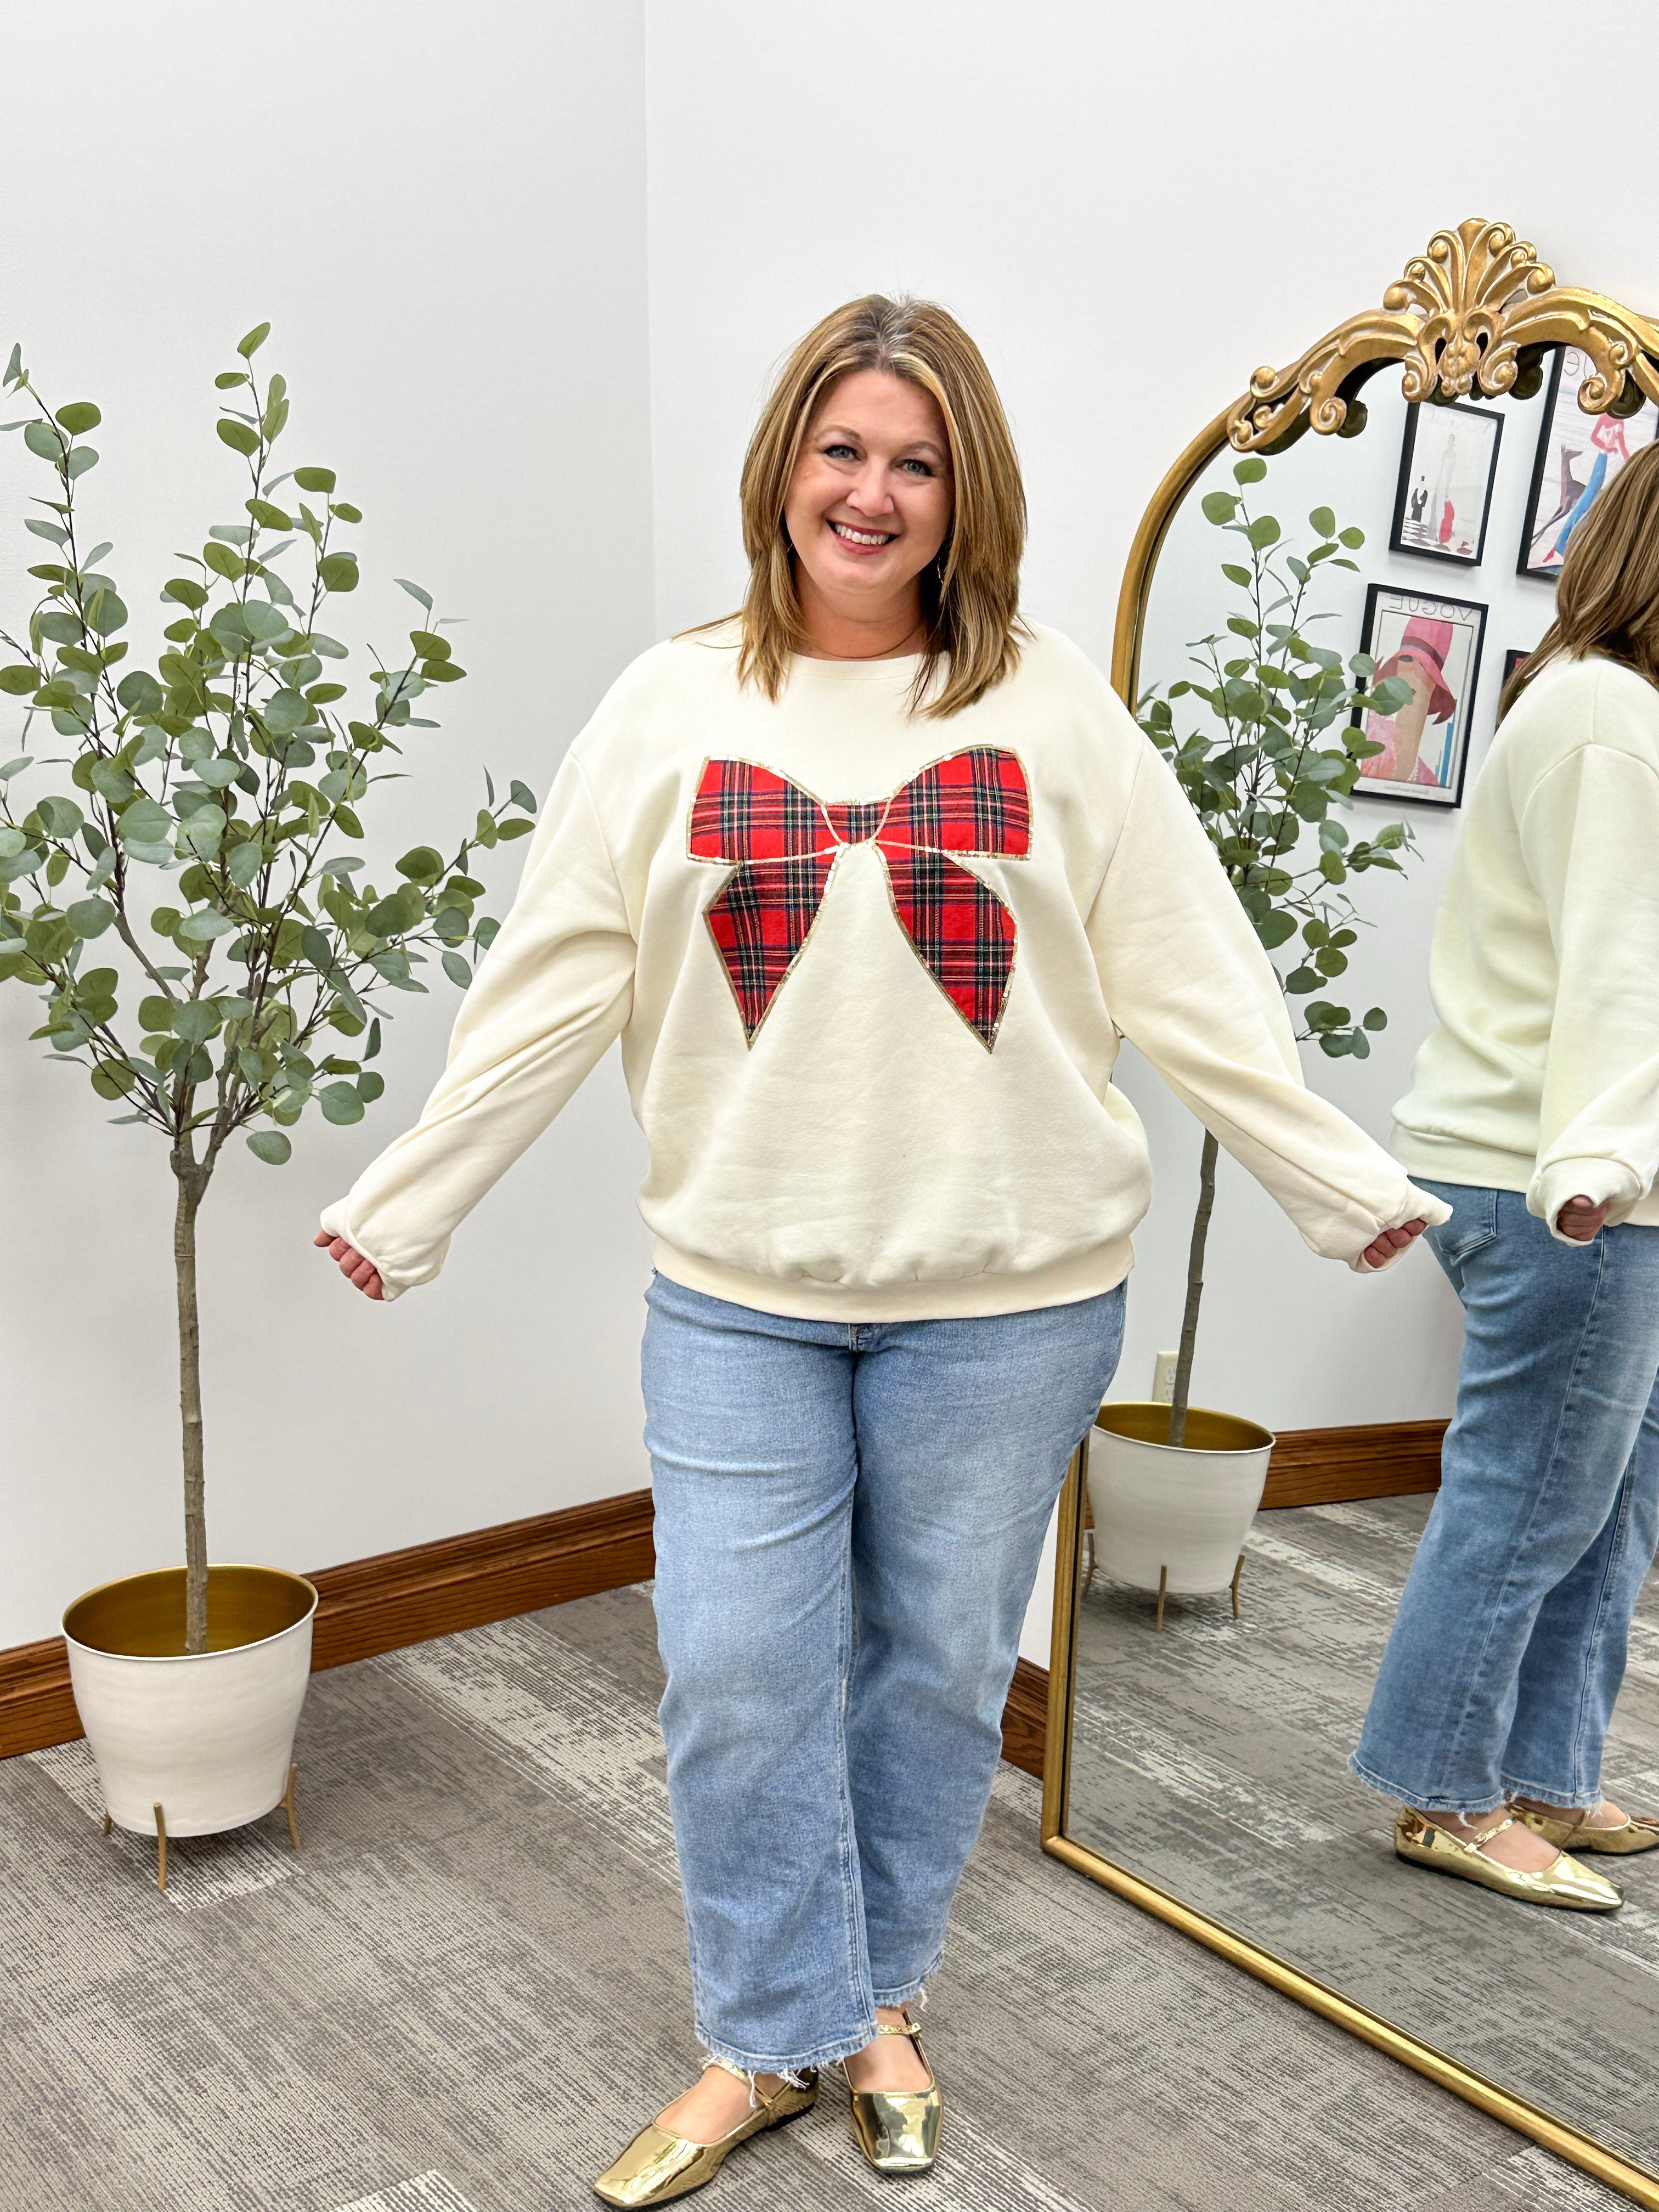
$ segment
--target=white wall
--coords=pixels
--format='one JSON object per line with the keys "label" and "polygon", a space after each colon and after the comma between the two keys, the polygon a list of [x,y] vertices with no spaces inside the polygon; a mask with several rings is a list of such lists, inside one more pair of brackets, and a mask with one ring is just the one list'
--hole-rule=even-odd
{"label": "white wall", "polygon": [[[729,606],[740,587],[736,470],[769,368],[826,306],[874,286],[941,296],[981,339],[1015,418],[1032,500],[1027,605],[1107,660],[1121,568],[1137,518],[1170,459],[1264,360],[1281,361],[1381,290],[1437,227],[1478,211],[1508,219],[1573,280],[1641,304],[1659,299],[1651,169],[1547,159],[1549,70],[1559,54],[1559,10],[1518,0],[1468,70],[1442,69],[1426,138],[1418,56],[1445,35],[1439,11],[1290,0],[1255,46],[1219,0],[1134,9],[1090,0],[840,0],[834,10],[729,0],[633,5],[301,0],[278,18],[186,0],[140,10],[96,0],[63,20],[13,14],[0,98],[0,295],[40,375],[106,405],[97,489],[129,576],[221,519],[228,482],[204,431],[224,348],[264,314],[298,394],[291,443],[336,465],[367,512],[360,609],[380,626],[404,613],[385,577],[416,574],[468,615],[473,679],[381,843],[470,804],[481,760],[545,787],[555,758],[613,672],[652,635]],[[413,1109],[438,1061],[449,1004],[435,996],[391,1042],[388,1097],[356,1132],[311,1132],[281,1175],[236,1160],[212,1199],[204,1238],[216,1549],[312,1565],[629,1487],[642,1480],[634,1359],[647,1247],[631,1212],[639,1145],[609,1069],[465,1231],[441,1285],[385,1314],[330,1292],[305,1242],[314,1210]],[[0,1287],[9,1498],[0,1644],[46,1632],[70,1591],[175,1553],[165,1170],[143,1132],[112,1135],[72,1078],[16,1048],[32,1006],[0,996],[0,1192],[10,1262]],[[1371,1285],[1316,1263],[1252,1188],[1230,1177],[1217,1233],[1200,1389],[1285,1425],[1445,1411],[1456,1317],[1426,1264]],[[1121,1390],[1139,1392],[1172,1328],[1196,1133],[1131,1066],[1124,1079],[1152,1122],[1159,1196],[1143,1237]],[[1408,1049],[1432,884],[1426,867],[1388,908],[1389,1051],[1316,1076],[1379,1130]],[[1643,145],[1659,27],[1632,18],[1595,88],[1598,146]],[[17,513],[16,441],[0,443],[0,516]],[[70,63],[74,121],[66,138],[49,87]],[[18,539],[7,530],[0,601],[15,606]]]}
{"label": "white wall", "polygon": [[[482,801],[482,764],[546,791],[557,758],[619,666],[653,638],[640,10],[574,1],[301,0],[279,12],[182,0],[139,9],[99,0],[71,12],[9,10],[0,91],[0,351],[18,336],[45,390],[102,404],[101,466],[82,483],[152,654],[167,554],[240,514],[238,465],[215,438],[213,375],[255,320],[275,324],[264,356],[295,387],[289,461],[329,463],[368,518],[358,537],[365,584],[331,623],[350,640],[399,636],[415,611],[390,578],[412,575],[469,621],[461,656],[474,672],[370,830],[381,863],[421,837],[446,843]],[[635,1346],[648,1247],[632,1206],[641,1148],[613,1064],[469,1229],[439,1285],[384,1310],[351,1293],[309,1246],[317,1212],[414,1113],[439,1067],[456,996],[441,979],[388,1032],[386,1098],[352,1131],[306,1119],[289,1167],[273,1171],[233,1146],[202,1218],[206,1415],[213,1553],[308,1568],[635,1487],[643,1480]],[[161,1141],[143,1129],[112,1130],[82,1075],[40,1063],[33,999],[16,983],[0,988],[0,1365],[5,1402],[0,1646],[50,1633],[65,1599],[100,1579],[177,1559],[178,1453],[167,1165]],[[40,470],[15,436],[0,441],[0,611],[27,612],[21,504]],[[523,846],[491,855],[490,886],[509,896]]]}

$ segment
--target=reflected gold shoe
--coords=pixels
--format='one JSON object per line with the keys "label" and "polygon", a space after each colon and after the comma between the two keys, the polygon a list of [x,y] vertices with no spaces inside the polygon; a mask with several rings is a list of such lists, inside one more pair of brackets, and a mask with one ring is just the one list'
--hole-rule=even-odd
{"label": "reflected gold shoe", "polygon": [[1659,1846],[1659,1820],[1644,1816],[1631,1816],[1620,1826],[1597,1828],[1587,1826],[1587,1816],[1565,1810],[1559,1815],[1546,1814],[1531,1809],[1518,1809],[1522,1823],[1559,1849],[1616,1855],[1639,1853]]}
{"label": "reflected gold shoe", "polygon": [[798,2087],[786,2079],[769,2097],[751,2082],[756,2107],[720,2140],[707,2144],[693,2142],[653,2124],[641,2130],[612,2165],[592,2184],[596,2195],[611,2205],[635,2208],[662,2204],[697,2190],[714,2179],[731,2151],[747,2140],[799,2116],[816,2103],[818,2085],[817,2071],[805,2071]]}
{"label": "reflected gold shoe", "polygon": [[860,2091],[848,2085],[854,2131],[867,2162],[879,2173],[890,2176],[924,2174],[935,2162],[942,2121],[942,2099],[915,2027],[906,2012],[904,2023],[878,2023],[878,2036],[908,2036],[930,2075],[927,2089],[913,2092]]}
{"label": "reflected gold shoe", "polygon": [[1463,1839],[1410,1810],[1403,1810],[1396,1821],[1395,1849],[1401,1859],[1485,1886],[1518,1900],[1560,1909],[1605,1911],[1617,1910],[1623,1901],[1620,1892],[1602,1876],[1561,1852],[1551,1866],[1536,1872],[1511,1868],[1486,1856],[1481,1846],[1516,1822],[1513,1814],[1496,1821],[1474,1839]]}

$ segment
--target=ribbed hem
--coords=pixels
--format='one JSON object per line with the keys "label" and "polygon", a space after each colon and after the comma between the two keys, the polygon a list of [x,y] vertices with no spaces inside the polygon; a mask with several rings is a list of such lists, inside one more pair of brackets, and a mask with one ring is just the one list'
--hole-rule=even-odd
{"label": "ribbed hem", "polygon": [[1410,1174],[1454,1185],[1526,1192],[1535,1171],[1534,1156],[1486,1147],[1468,1139],[1422,1133],[1395,1122],[1389,1150]]}
{"label": "ribbed hem", "polygon": [[653,1261],[659,1273],[686,1288],[753,1310],[791,1318],[848,1324],[990,1316],[1079,1302],[1109,1291],[1125,1279],[1133,1263],[1131,1240],[1123,1237],[1041,1269],[877,1286],[817,1283],[804,1278],[781,1279],[754,1275],[656,1242]]}

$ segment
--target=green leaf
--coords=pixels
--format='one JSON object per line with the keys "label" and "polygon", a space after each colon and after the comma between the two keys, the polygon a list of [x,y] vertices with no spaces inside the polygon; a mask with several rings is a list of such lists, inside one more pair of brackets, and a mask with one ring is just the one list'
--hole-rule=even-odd
{"label": "green leaf", "polygon": [[336,484],[336,472],[331,469],[317,467],[302,467],[294,471],[294,481],[304,490],[320,493],[332,493]]}
{"label": "green leaf", "polygon": [[248,1148],[258,1158],[270,1164],[283,1164],[291,1158],[292,1147],[289,1139],[279,1130],[269,1129],[254,1132],[246,1139]]}
{"label": "green leaf", "polygon": [[1201,512],[1212,524],[1221,525],[1231,521],[1240,502],[1236,495],[1219,491],[1206,494],[1201,501]]}
{"label": "green leaf", "polygon": [[503,842],[512,841],[532,834],[534,823],[522,817],[514,817],[497,824],[497,837]]}
{"label": "green leaf", "polygon": [[209,595],[204,588],[191,580],[175,577],[164,586],[161,596],[164,599],[171,599],[194,610],[201,608],[206,602]]}
{"label": "green leaf", "polygon": [[1266,464],[1259,456],[1249,456],[1237,463],[1233,471],[1236,482],[1243,485],[1261,481],[1267,474]]}
{"label": "green leaf", "polygon": [[1363,1025],[1365,1030],[1375,1032],[1386,1028],[1389,1017],[1381,1007],[1374,1007],[1366,1012],[1363,1018]]}
{"label": "green leaf", "polygon": [[138,1018],[142,1028],[147,1032],[167,1032],[170,1030],[173,1001],[160,994],[147,995],[140,1003]]}
{"label": "green leaf", "polygon": [[416,846],[396,862],[397,871],[414,884],[430,886],[443,875],[445,864],[440,852],[428,846]]}
{"label": "green leaf", "polygon": [[27,448],[40,457],[56,464],[62,463],[65,448],[65,441],[56,428],[43,420],[37,419],[26,424],[24,428],[24,440]]}
{"label": "green leaf", "polygon": [[39,673],[33,666],[25,664],[15,664],[0,669],[0,692],[16,696],[34,691],[40,681]]}
{"label": "green leaf", "polygon": [[325,590],[333,592],[348,592],[356,588],[359,579],[358,565],[355,555],[343,551],[326,554],[319,564],[317,573]]}
{"label": "green leaf", "polygon": [[327,1085],[317,1094],[325,1118],[331,1122],[340,1125],[349,1125],[361,1121],[364,1112],[364,1103],[355,1085],[343,1080]]}
{"label": "green leaf", "polygon": [[264,856],[261,842],[256,838],[238,843],[230,852],[227,865],[231,881],[238,889],[246,890],[250,887],[264,865]]}
{"label": "green leaf", "polygon": [[1329,507],[1322,506],[1312,510],[1309,516],[1310,526],[1320,538],[1328,540],[1334,537],[1336,530],[1335,516]]}
{"label": "green leaf", "polygon": [[89,627],[101,636],[107,636],[124,627],[128,620],[128,609],[112,588],[103,588],[94,593],[87,604],[87,620]]}
{"label": "green leaf", "polygon": [[153,798],[142,794],[122,810],[117,823],[117,835],[124,844],[155,844],[171,837],[173,827],[172,817]]}
{"label": "green leaf", "polygon": [[509,795],[512,802],[531,815],[535,812],[538,802],[532,791],[522,782],[515,780],[511,783]]}
{"label": "green leaf", "polygon": [[452,660],[439,660],[422,663],[419,672],[423,681],[428,683],[445,683],[463,680],[467,672]]}
{"label": "green leaf", "polygon": [[111,925],[116,917],[113,905],[100,898],[88,897],[74,902],[66,910],[65,917],[79,939],[94,939]]}
{"label": "green leaf", "polygon": [[238,343],[235,349],[243,359],[250,359],[268,337],[271,325],[268,320],[255,325]]}
{"label": "green leaf", "polygon": [[1275,910],[1268,913],[1255,924],[1258,939],[1267,950],[1274,949],[1295,933],[1295,923],[1291,915]]}
{"label": "green leaf", "polygon": [[1247,588],[1252,585],[1254,580],[1251,571],[1240,564],[1229,562],[1221,564],[1221,572],[1224,578],[1237,586]]}
{"label": "green leaf", "polygon": [[[1352,526],[1340,532],[1340,543],[1352,550],[1356,550],[1364,543],[1364,533],[1361,528]],[[1352,565],[1345,563],[1341,565]]]}
{"label": "green leaf", "polygon": [[1274,518],[1264,515],[1256,518],[1249,523],[1246,534],[1249,544],[1258,551],[1266,550],[1276,543],[1280,536],[1279,525]]}
{"label": "green leaf", "polygon": [[444,660],[451,657],[452,648],[448,641],[434,632],[416,629],[408,633],[411,642],[420,658],[433,660]]}
{"label": "green leaf", "polygon": [[221,417],[216,425],[216,431],[221,441],[244,456],[252,456],[258,451],[260,441],[258,434],[251,426],[232,417]]}
{"label": "green leaf", "polygon": [[58,410],[55,416],[56,422],[72,435],[79,435],[98,426],[102,419],[100,410],[92,402],[71,403]]}
{"label": "green leaf", "polygon": [[154,677],[143,670],[133,669],[125,676],[117,688],[116,696],[120,706],[129,712],[149,714],[159,713],[165,705],[165,695]]}
{"label": "green leaf", "polygon": [[224,936],[234,933],[241,925],[213,908],[202,908],[187,915],[179,924],[177,935],[179,939],[193,946],[204,945]]}
{"label": "green leaf", "polygon": [[210,541],[204,545],[203,557],[206,566],[215,573],[231,580],[240,580],[246,572],[246,562],[241,555],[231,548],[217,541]]}
{"label": "green leaf", "polygon": [[258,711],[268,732],[280,735],[289,734],[309,722],[312,717],[309,707],[301,692],[285,687],[271,695]]}
{"label": "green leaf", "polygon": [[445,951],[441,956],[441,963],[445,972],[451,981],[465,989],[469,986],[471,980],[471,970],[466,961],[459,954],[453,951]]}
{"label": "green leaf", "polygon": [[171,1026],[174,1033],[186,1042],[199,1046],[217,1034],[222,1024],[219,1009],[211,1000],[191,1000],[179,1004],[171,1008]]}
{"label": "green leaf", "polygon": [[419,586],[408,580],[399,578],[393,580],[430,613],[434,604],[431,596]]}

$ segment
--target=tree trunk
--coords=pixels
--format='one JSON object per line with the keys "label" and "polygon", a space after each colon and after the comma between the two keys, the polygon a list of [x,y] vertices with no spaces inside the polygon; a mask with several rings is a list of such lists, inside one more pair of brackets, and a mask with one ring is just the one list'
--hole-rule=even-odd
{"label": "tree trunk", "polygon": [[1167,1441],[1177,1448],[1184,1443],[1199,1315],[1203,1289],[1203,1264],[1214,1196],[1218,1146],[1217,1139],[1206,1130],[1201,1152],[1200,1194],[1189,1250],[1187,1291]]}
{"label": "tree trunk", "polygon": [[186,1571],[186,1652],[198,1655],[207,1649],[208,1553],[205,1522],[204,1436],[200,1384],[199,1330],[197,1286],[196,1219],[208,1177],[189,1151],[186,1139],[173,1151],[172,1164],[178,1184],[173,1243],[176,1277],[184,1483]]}

